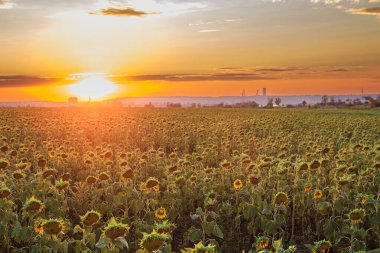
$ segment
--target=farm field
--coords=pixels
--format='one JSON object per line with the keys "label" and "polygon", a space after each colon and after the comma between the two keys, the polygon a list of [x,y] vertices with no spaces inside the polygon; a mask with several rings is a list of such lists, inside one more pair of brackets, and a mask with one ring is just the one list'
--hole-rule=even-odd
{"label": "farm field", "polygon": [[319,253],[338,252],[380,252],[380,110],[234,109],[76,108],[45,109],[33,108],[1,108],[0,116],[0,252],[203,252],[207,253],[224,252],[312,252]]}

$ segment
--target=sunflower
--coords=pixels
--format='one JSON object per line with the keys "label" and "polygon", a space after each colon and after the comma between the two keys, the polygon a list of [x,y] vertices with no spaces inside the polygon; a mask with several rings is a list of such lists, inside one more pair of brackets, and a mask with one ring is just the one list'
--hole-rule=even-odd
{"label": "sunflower", "polygon": [[322,240],[317,242],[316,242],[314,246],[314,248],[312,252],[315,253],[327,253],[329,252],[331,247],[332,247],[332,245],[330,241]]}
{"label": "sunflower", "polygon": [[260,183],[261,179],[260,177],[254,175],[250,175],[249,177],[249,181],[251,185],[256,185]]}
{"label": "sunflower", "polygon": [[132,179],[134,176],[134,171],[130,168],[129,168],[125,170],[122,175],[125,179]]}
{"label": "sunflower", "polygon": [[95,184],[97,180],[97,178],[93,176],[89,176],[86,178],[86,182],[89,184]]}
{"label": "sunflower", "polygon": [[356,209],[352,210],[349,214],[350,220],[354,223],[358,223],[362,222],[363,218],[365,217],[365,213],[364,209]]}
{"label": "sunflower", "polygon": [[24,205],[24,209],[25,211],[36,212],[40,212],[44,208],[44,204],[33,196],[28,200],[26,201]]}
{"label": "sunflower", "polygon": [[166,210],[167,209],[160,207],[162,208],[160,208],[155,211],[155,217],[161,220],[165,219],[167,215]]}
{"label": "sunflower", "polygon": [[37,221],[34,225],[34,229],[35,233],[42,235],[44,233],[42,223],[42,221]]}
{"label": "sunflower", "polygon": [[370,195],[366,194],[362,196],[360,200],[361,204],[363,204],[364,205],[369,197],[369,196]]}
{"label": "sunflower", "polygon": [[111,218],[107,226],[105,227],[104,232],[104,233],[109,239],[114,240],[120,237],[122,237],[128,234],[129,228],[129,226],[125,224],[119,223],[114,219],[116,218]]}
{"label": "sunflower", "polygon": [[280,192],[276,194],[274,199],[275,203],[275,204],[280,205],[284,204],[288,199],[288,195],[287,194],[283,192]]}
{"label": "sunflower", "polygon": [[312,190],[313,186],[311,183],[307,183],[306,185],[305,183],[304,190],[306,192],[307,192],[311,190]]}
{"label": "sunflower", "polygon": [[151,177],[146,181],[145,185],[147,189],[151,189],[156,186],[159,185],[159,181],[155,178]]}
{"label": "sunflower", "polygon": [[58,190],[62,190],[61,191],[65,189],[69,186],[69,182],[68,181],[64,181],[61,179],[57,182],[56,182],[55,186]]}
{"label": "sunflower", "polygon": [[233,184],[234,189],[237,190],[242,188],[243,186],[243,184],[241,180],[240,179],[236,179]]}
{"label": "sunflower", "polygon": [[313,195],[314,199],[319,199],[323,197],[323,192],[320,190],[316,190]]}
{"label": "sunflower", "polygon": [[2,187],[1,189],[0,187],[0,199],[3,199],[7,197],[11,194],[11,190],[10,189],[6,187]]}
{"label": "sunflower", "polygon": [[43,232],[49,235],[57,235],[61,233],[63,229],[63,223],[61,220],[57,219],[48,219],[50,220],[45,220],[42,224],[42,226]]}
{"label": "sunflower", "polygon": [[155,223],[154,228],[157,232],[162,234],[163,233],[167,234],[171,233],[176,229],[176,225],[167,220],[164,221],[160,223]]}
{"label": "sunflower", "polygon": [[103,173],[100,173],[98,178],[99,178],[100,181],[105,181],[109,179],[110,177],[110,175],[105,172],[101,172]]}
{"label": "sunflower", "polygon": [[256,251],[258,252],[262,250],[267,249],[269,246],[269,238],[265,236],[261,236],[263,237],[259,237],[256,244]]}
{"label": "sunflower", "polygon": [[98,212],[92,210],[90,211],[89,211],[82,217],[81,218],[82,223],[86,226],[92,226],[96,224],[100,220],[101,216],[102,215]]}
{"label": "sunflower", "polygon": [[143,233],[143,237],[141,241],[140,242],[140,246],[148,252],[153,252],[159,250],[163,245],[168,238],[168,235],[164,234],[158,233],[155,231],[154,230],[151,234]]}

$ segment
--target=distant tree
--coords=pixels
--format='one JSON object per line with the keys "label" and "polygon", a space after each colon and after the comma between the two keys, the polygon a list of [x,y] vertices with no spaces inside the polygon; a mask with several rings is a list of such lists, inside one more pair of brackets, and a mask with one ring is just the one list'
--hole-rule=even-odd
{"label": "distant tree", "polygon": [[333,97],[330,98],[330,103],[333,105],[335,105],[335,98]]}
{"label": "distant tree", "polygon": [[280,97],[278,97],[275,99],[275,103],[278,107],[280,105],[282,101]]}
{"label": "distant tree", "polygon": [[302,101],[302,105],[304,108],[307,104],[307,103],[304,99],[304,101]]}
{"label": "distant tree", "polygon": [[273,107],[273,98],[269,98],[268,101],[267,105],[266,106],[266,107],[271,108]]}
{"label": "distant tree", "polygon": [[321,101],[322,104],[325,105],[328,103],[328,97],[329,96],[326,95],[322,96]]}

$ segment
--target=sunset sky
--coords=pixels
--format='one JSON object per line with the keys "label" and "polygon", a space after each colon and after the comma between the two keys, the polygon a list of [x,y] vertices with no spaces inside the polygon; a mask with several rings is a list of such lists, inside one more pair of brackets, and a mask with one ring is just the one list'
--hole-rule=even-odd
{"label": "sunset sky", "polygon": [[71,96],[78,96],[81,100],[137,96],[212,96],[239,95],[244,88],[247,95],[253,95],[264,86],[268,88],[269,95],[331,94],[349,94],[360,93],[362,87],[366,93],[380,93],[380,0],[193,0],[118,0],[114,1],[98,0],[0,0],[0,101],[15,101],[38,100],[64,101]]}

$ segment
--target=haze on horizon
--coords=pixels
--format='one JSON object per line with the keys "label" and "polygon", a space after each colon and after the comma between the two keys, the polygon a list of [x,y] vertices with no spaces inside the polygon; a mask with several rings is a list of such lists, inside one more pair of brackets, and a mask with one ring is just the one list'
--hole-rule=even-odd
{"label": "haze on horizon", "polygon": [[64,101],[70,96],[77,96],[83,99],[90,97],[97,99],[140,96],[216,96],[239,95],[244,88],[247,95],[253,95],[264,86],[274,95],[339,94],[359,94],[363,88],[366,93],[380,93],[380,0],[140,0],[32,0],[0,0],[0,101],[16,101],[39,100]]}

